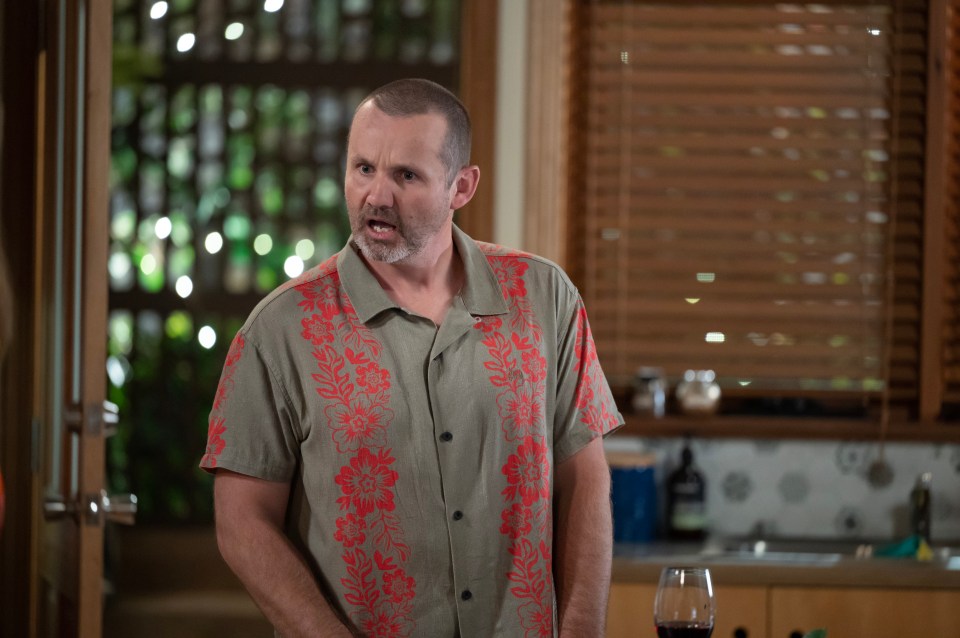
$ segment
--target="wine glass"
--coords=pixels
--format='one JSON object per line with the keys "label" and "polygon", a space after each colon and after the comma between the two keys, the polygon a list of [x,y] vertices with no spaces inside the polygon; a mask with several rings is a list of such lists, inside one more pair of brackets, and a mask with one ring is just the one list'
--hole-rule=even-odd
{"label": "wine glass", "polygon": [[716,604],[709,570],[705,568],[689,567],[665,567],[661,573],[654,605],[654,619],[658,638],[709,638],[713,630],[716,608]]}

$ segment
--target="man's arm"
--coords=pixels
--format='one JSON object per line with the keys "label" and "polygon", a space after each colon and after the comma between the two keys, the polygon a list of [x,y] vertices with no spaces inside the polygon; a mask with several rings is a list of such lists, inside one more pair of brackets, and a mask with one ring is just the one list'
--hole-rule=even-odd
{"label": "man's arm", "polygon": [[217,539],[222,556],[247,589],[254,600],[278,632],[286,638],[311,637],[349,638],[352,634],[333,611],[300,553],[283,533],[284,520],[290,488],[289,484],[264,480],[224,470],[217,469],[214,488]]}
{"label": "man's arm", "polygon": [[612,525],[609,469],[604,455],[602,437],[597,438],[557,466],[555,480],[555,522],[554,567],[557,592],[560,637],[603,636],[610,583],[612,553]]}

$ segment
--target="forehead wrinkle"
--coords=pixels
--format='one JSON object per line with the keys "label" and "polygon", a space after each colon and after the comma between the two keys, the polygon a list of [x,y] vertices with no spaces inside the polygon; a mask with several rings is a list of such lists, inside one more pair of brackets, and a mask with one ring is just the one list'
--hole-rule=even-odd
{"label": "forehead wrinkle", "polygon": [[[437,170],[445,174],[447,169],[444,157],[444,153],[448,124],[441,114],[430,112],[405,116],[393,116],[380,111],[375,104],[366,109],[360,108],[355,115],[348,142],[348,153],[351,147],[356,147],[349,157],[354,158],[358,156],[372,166],[376,165],[371,157],[387,157],[391,159],[390,166],[393,170],[407,168],[421,174],[431,169],[423,163],[431,158],[438,162]],[[387,133],[391,121],[426,120],[430,121],[417,132],[406,130],[401,133]],[[438,137],[431,135],[433,128],[439,123]]]}

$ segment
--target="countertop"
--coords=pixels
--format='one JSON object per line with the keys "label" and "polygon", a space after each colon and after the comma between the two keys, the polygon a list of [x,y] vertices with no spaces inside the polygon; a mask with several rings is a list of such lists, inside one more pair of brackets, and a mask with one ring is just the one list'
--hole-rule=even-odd
{"label": "countertop", "polygon": [[960,544],[934,544],[934,560],[921,562],[913,558],[897,558],[870,556],[877,544],[852,541],[772,541],[710,540],[704,543],[655,542],[638,544],[615,544],[612,579],[614,583],[656,583],[661,569],[668,565],[688,565],[709,567],[715,585],[758,586],[883,587],[908,588],[939,588],[960,589]]}

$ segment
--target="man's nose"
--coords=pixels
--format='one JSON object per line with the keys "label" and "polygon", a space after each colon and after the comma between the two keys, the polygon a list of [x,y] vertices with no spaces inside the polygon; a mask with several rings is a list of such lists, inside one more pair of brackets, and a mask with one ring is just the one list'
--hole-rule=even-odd
{"label": "man's nose", "polygon": [[371,182],[367,197],[367,205],[376,208],[388,208],[393,206],[393,186],[389,179],[381,173],[376,175]]}

